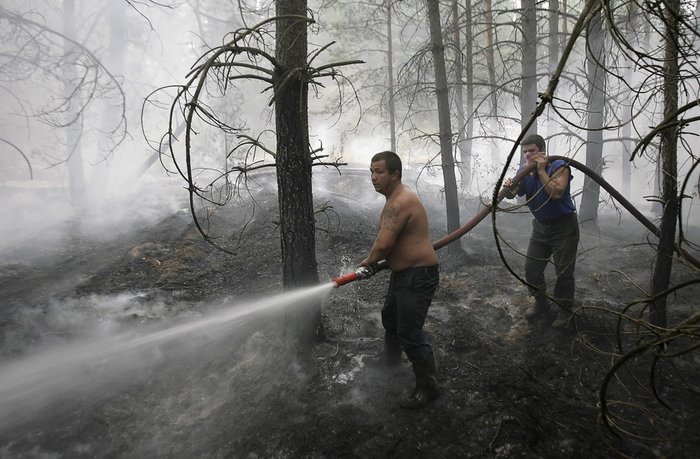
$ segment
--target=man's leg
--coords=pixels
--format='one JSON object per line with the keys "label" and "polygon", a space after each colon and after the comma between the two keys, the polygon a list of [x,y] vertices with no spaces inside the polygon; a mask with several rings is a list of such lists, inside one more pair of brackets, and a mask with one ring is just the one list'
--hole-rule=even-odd
{"label": "man's leg", "polygon": [[534,304],[525,313],[526,319],[533,320],[543,317],[549,314],[549,303],[546,297],[546,283],[544,273],[551,255],[551,247],[544,231],[543,225],[533,219],[531,236],[529,242],[525,264],[525,279],[528,283],[528,291],[534,298]]}
{"label": "man's leg", "polygon": [[557,328],[567,326],[572,318],[572,313],[575,308],[575,268],[579,239],[579,229],[577,220],[574,218],[557,227],[553,232],[552,239],[554,246],[553,253],[556,275],[557,276],[554,288],[554,297],[561,306],[556,319],[552,325]]}
{"label": "man's leg", "polygon": [[439,395],[434,354],[432,348],[427,339],[423,328],[432,299],[439,282],[439,271],[435,268],[413,268],[404,273],[397,279],[395,297],[398,303],[397,326],[397,334],[404,350],[412,364],[415,377],[415,388],[408,398],[402,401],[400,405],[405,408],[412,409],[421,408],[434,399]]}
{"label": "man's leg", "polygon": [[424,361],[412,362],[413,369],[415,380],[415,387],[411,394],[400,402],[401,407],[407,409],[418,409],[422,408],[435,399],[440,396],[440,390],[438,386],[436,366],[434,358]]}
{"label": "man's leg", "polygon": [[388,290],[385,299],[384,305],[381,312],[382,324],[385,330],[384,343],[382,352],[374,356],[363,359],[364,363],[370,366],[381,367],[390,367],[399,365],[401,362],[401,354],[402,350],[397,333],[397,303],[394,291],[395,280],[395,276],[392,272],[390,279]]}

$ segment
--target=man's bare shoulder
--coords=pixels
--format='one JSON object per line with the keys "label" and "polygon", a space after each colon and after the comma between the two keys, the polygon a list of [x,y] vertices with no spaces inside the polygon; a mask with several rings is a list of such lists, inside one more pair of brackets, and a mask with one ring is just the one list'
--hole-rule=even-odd
{"label": "man's bare shoulder", "polygon": [[414,213],[416,208],[421,205],[416,193],[408,187],[402,184],[401,186],[397,188],[387,201],[384,207],[384,214],[402,215],[409,214],[409,215]]}
{"label": "man's bare shoulder", "polygon": [[414,204],[416,202],[420,202],[416,193],[409,187],[402,183],[401,186],[397,188],[396,192],[392,195],[392,199],[396,202],[396,205],[403,206]]}

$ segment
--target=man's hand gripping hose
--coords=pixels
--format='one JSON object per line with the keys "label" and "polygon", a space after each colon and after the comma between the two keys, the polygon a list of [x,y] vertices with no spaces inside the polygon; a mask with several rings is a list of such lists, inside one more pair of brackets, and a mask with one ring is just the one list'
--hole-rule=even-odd
{"label": "man's hand gripping hose", "polygon": [[337,278],[333,279],[336,288],[346,284],[357,280],[368,279],[380,271],[388,268],[388,263],[384,260],[381,261],[370,266],[361,266],[353,272],[343,275]]}

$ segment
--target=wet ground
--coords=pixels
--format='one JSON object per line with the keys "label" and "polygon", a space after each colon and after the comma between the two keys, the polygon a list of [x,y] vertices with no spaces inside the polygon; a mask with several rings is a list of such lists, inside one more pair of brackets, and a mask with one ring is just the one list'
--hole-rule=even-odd
{"label": "wet ground", "polygon": [[[699,445],[700,359],[698,352],[677,352],[698,344],[697,328],[672,343],[654,360],[649,350],[629,359],[609,381],[605,399],[613,428],[609,430],[600,422],[601,386],[618,355],[647,342],[636,326],[645,316],[643,304],[634,302],[645,296],[654,256],[651,240],[638,223],[610,212],[601,218],[600,233],[583,235],[577,268],[580,316],[568,330],[554,330],[547,322],[532,324],[522,318],[529,301],[524,288],[503,262],[521,276],[530,218],[527,214],[500,214],[497,223],[503,255],[497,251],[490,217],[460,241],[465,253],[452,259],[441,249],[441,282],[426,325],[437,355],[442,396],[420,412],[402,410],[395,402],[413,385],[409,364],[387,372],[366,368],[362,359],[381,350],[380,310],[388,272],[292,304],[281,291],[275,196],[263,183],[251,188],[257,207],[219,212],[209,226],[237,255],[228,255],[211,248],[194,229],[190,215],[176,206],[156,216],[135,216],[128,232],[89,231],[67,220],[49,244],[18,245],[4,249],[0,270],[0,296],[4,310],[0,322],[0,458],[49,457],[273,457],[277,458],[396,457],[697,457]],[[321,283],[353,269],[371,245],[382,200],[359,192],[358,183],[349,175],[319,184],[317,205],[333,206],[318,216],[317,251]],[[294,345],[289,338],[303,325],[305,305],[322,299],[323,340],[308,346]],[[677,290],[669,301],[669,323],[676,324],[697,311],[698,284]],[[439,194],[426,186],[421,196],[429,204],[435,240],[445,234]],[[698,279],[698,273],[678,262],[674,263],[673,285]],[[479,202],[470,198],[461,210],[464,221],[476,211]],[[617,320],[624,307],[632,319]]]}

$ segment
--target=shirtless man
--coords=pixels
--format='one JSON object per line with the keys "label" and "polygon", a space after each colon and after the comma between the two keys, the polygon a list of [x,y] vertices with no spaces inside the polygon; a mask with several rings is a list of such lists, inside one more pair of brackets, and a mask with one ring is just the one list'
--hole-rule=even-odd
{"label": "shirtless man", "polygon": [[374,272],[379,261],[386,260],[392,272],[381,316],[385,332],[384,351],[366,362],[371,366],[392,366],[400,364],[403,349],[412,365],[416,382],[414,391],[399,405],[409,409],[421,408],[439,396],[437,384],[435,360],[431,346],[426,339],[423,327],[434,294],[439,282],[438,259],[429,237],[429,226],[426,210],[416,194],[401,182],[402,172],[401,160],[396,153],[387,151],[376,154],[371,161],[371,179],[375,190],[387,198],[381,214],[379,232],[369,254],[360,264]]}

